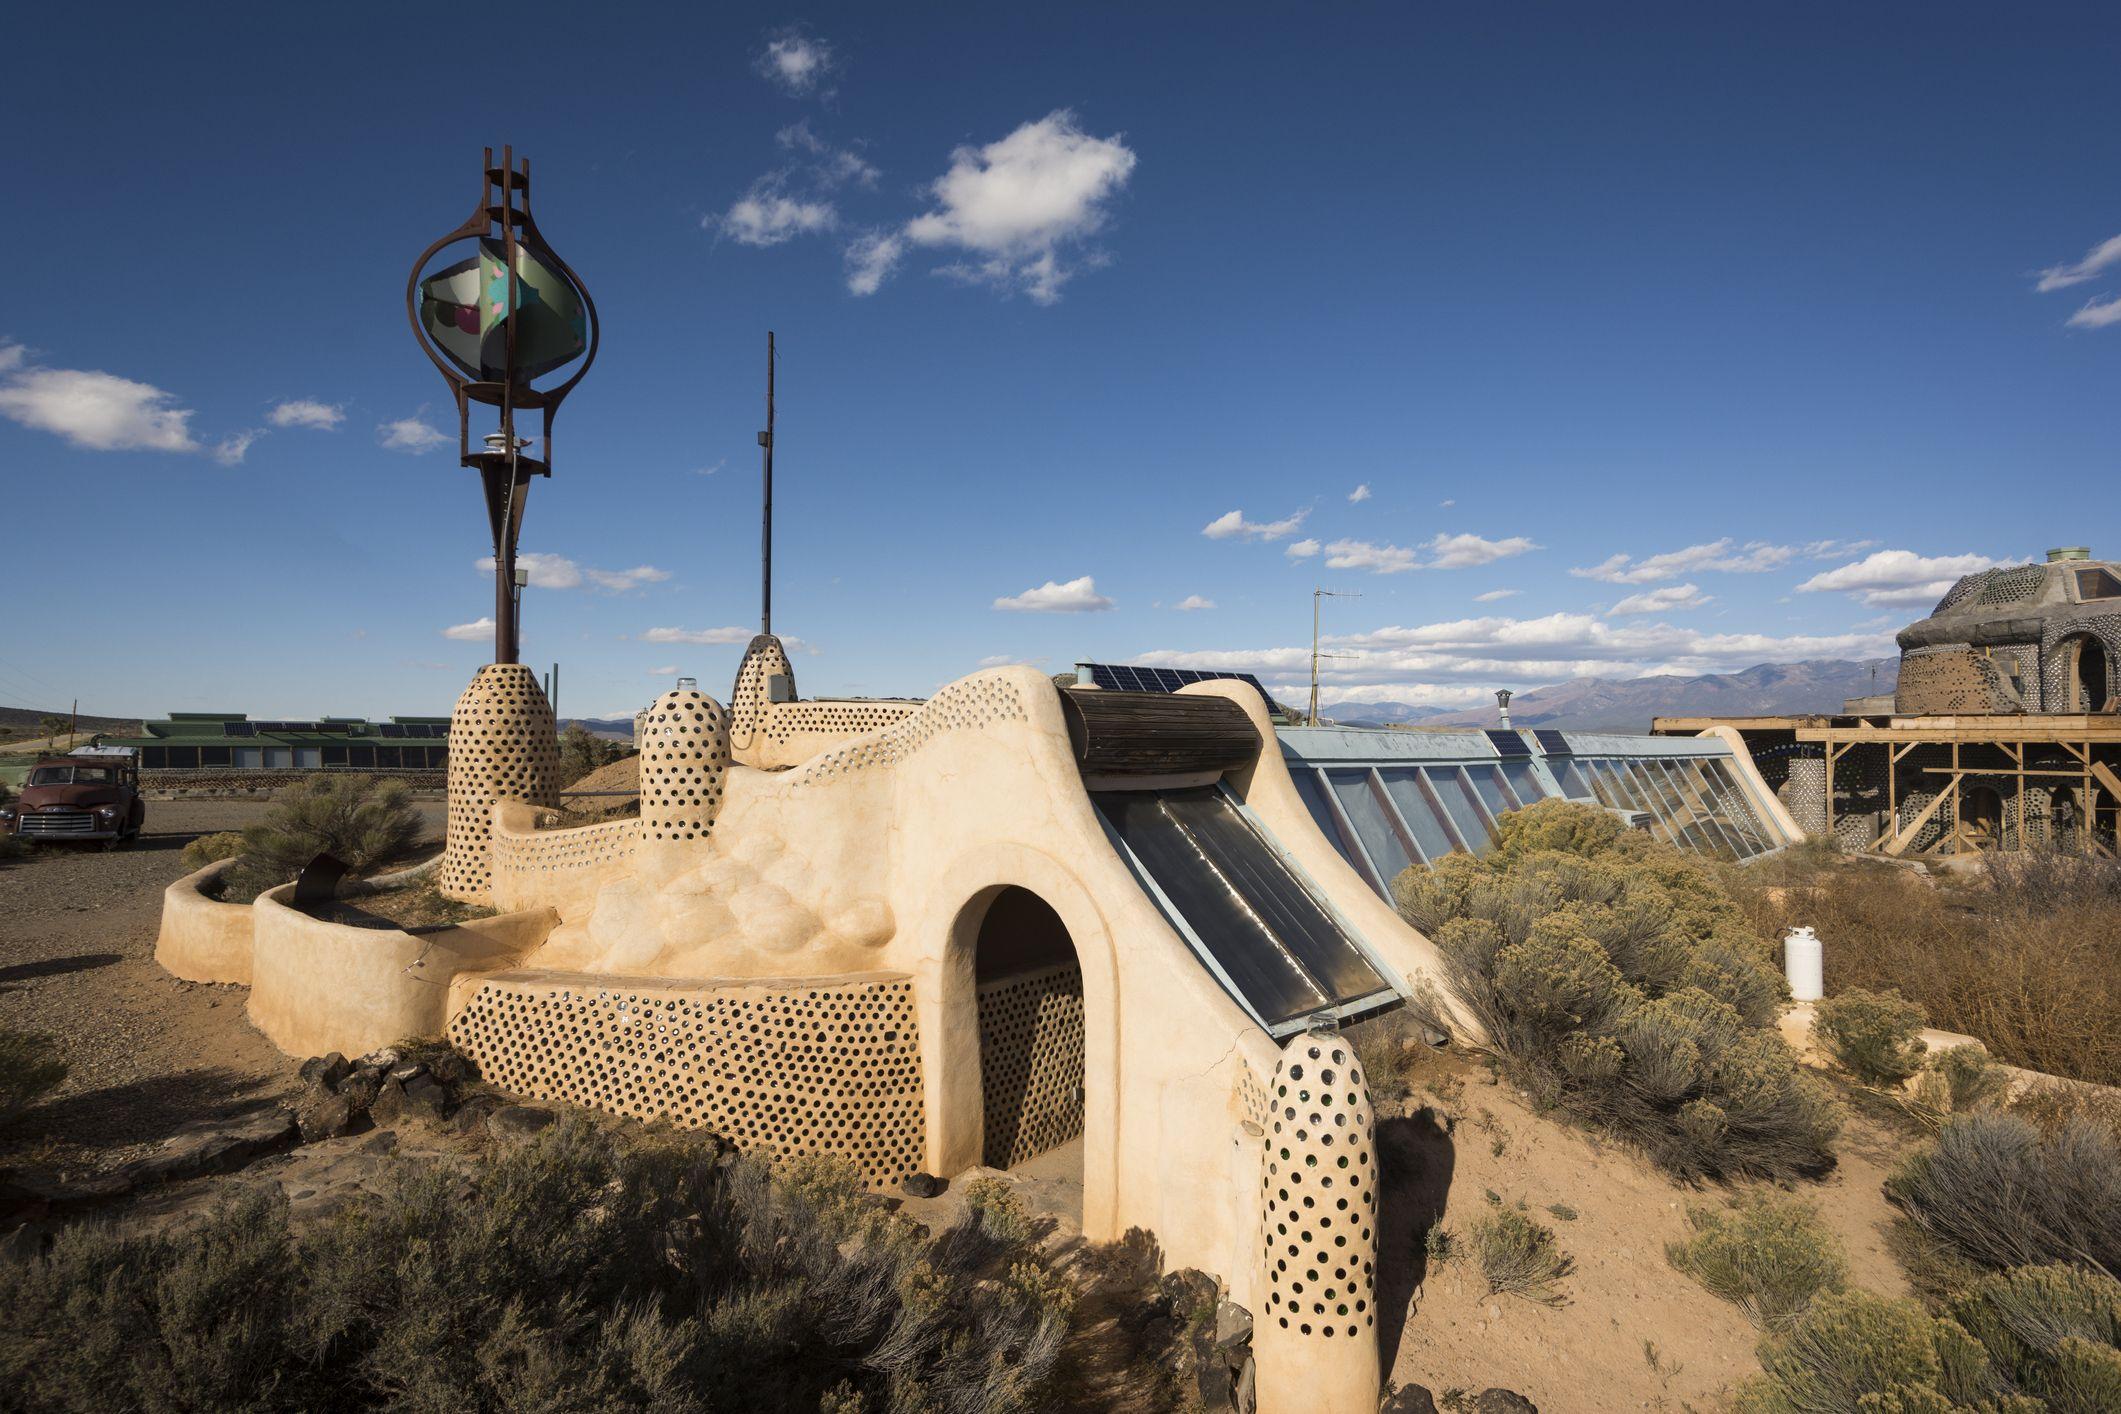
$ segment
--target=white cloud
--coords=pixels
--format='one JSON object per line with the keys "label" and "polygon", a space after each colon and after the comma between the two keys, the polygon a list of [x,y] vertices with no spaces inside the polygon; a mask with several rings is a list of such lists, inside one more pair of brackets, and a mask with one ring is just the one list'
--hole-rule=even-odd
{"label": "white cloud", "polygon": [[1606,612],[1611,617],[1672,612],[1700,608],[1711,602],[1711,596],[1703,595],[1697,585],[1688,583],[1675,586],[1666,586],[1625,597]]}
{"label": "white cloud", "polygon": [[2076,285],[2091,280],[2108,268],[2121,263],[2121,235],[2117,235],[2095,247],[2077,262],[2050,267],[2040,272],[2036,290],[2043,293]]}
{"label": "white cloud", "polygon": [[776,141],[782,148],[805,153],[816,159],[813,171],[818,182],[830,188],[851,181],[873,189],[880,174],[877,168],[853,150],[834,147],[815,134],[805,119],[778,131]]}
{"label": "white cloud", "polygon": [[[578,587],[583,581],[583,572],[576,562],[566,556],[535,552],[517,552],[516,563],[518,568],[528,570],[532,587],[551,590],[562,590]],[[496,565],[494,556],[488,555],[473,562],[475,569],[488,575],[495,573]]]}
{"label": "white cloud", "polygon": [[1378,574],[1401,573],[1421,568],[1417,550],[1387,544],[1383,545],[1350,539],[1340,539],[1326,545],[1326,567],[1336,569],[1365,569]]}
{"label": "white cloud", "polygon": [[648,669],[649,675],[658,676],[676,676],[680,670],[677,665],[669,665]]}
{"label": "white cloud", "polygon": [[992,609],[1011,612],[1052,613],[1072,613],[1106,611],[1114,608],[1114,601],[1097,593],[1092,576],[1084,576],[1064,583],[1049,581],[1041,586],[1016,595],[997,598],[992,602]]}
{"label": "white cloud", "polygon": [[1217,605],[1213,600],[1197,594],[1191,594],[1173,606],[1179,612],[1190,612],[1215,609]]}
{"label": "white cloud", "polygon": [[775,34],[754,61],[754,67],[760,75],[794,96],[827,95],[831,91],[822,87],[839,64],[830,44],[790,27]]}
{"label": "white cloud", "polygon": [[1497,602],[1521,594],[1521,590],[1513,588],[1498,588],[1474,596],[1474,602],[1483,603]]}
{"label": "white cloud", "polygon": [[1798,592],[1842,592],[1869,606],[1921,605],[1939,600],[1961,576],[1996,566],[2000,562],[1991,556],[1974,554],[1928,557],[1905,550],[1880,550],[1861,560],[1817,574],[1797,586]]}
{"label": "white cloud", "polygon": [[722,469],[727,463],[726,456],[711,466],[695,468],[695,474],[705,476],[712,476]]}
{"label": "white cloud", "polygon": [[756,629],[729,626],[717,628],[690,630],[679,627],[661,627],[651,628],[641,635],[641,641],[653,643],[705,645],[746,644],[756,635]]}
{"label": "white cloud", "polygon": [[280,402],[271,409],[266,418],[273,426],[279,428],[299,427],[322,430],[336,429],[344,419],[342,406],[306,399],[292,399]]}
{"label": "white cloud", "polygon": [[827,231],[837,224],[837,212],[830,201],[789,195],[783,173],[771,173],[758,179],[722,216],[703,218],[702,225],[718,229],[739,243],[755,247],[771,247],[803,235]]}
{"label": "white cloud", "polygon": [[1446,509],[1453,508],[1457,503],[1455,499],[1446,499],[1439,502],[1439,506]]}
{"label": "white cloud", "polygon": [[20,368],[26,363],[28,355],[26,348],[19,343],[11,340],[0,339],[0,373],[8,373]]}
{"label": "white cloud", "polygon": [[1285,555],[1293,560],[1307,559],[1316,556],[1321,551],[1321,542],[1314,538],[1307,538],[1292,543],[1284,549]]}
{"label": "white cloud", "polygon": [[950,170],[930,185],[937,207],[908,223],[904,235],[917,245],[963,249],[971,258],[942,271],[969,282],[989,284],[1006,291],[1021,289],[1038,304],[1053,304],[1075,270],[1061,258],[1064,250],[1082,247],[1107,223],[1107,203],[1127,184],[1138,160],[1120,135],[1096,139],[1080,129],[1073,113],[1063,108],[982,147],[961,146],[953,153]]}
{"label": "white cloud", "polygon": [[[1796,548],[1755,541],[1739,546],[1730,536],[1637,560],[1620,552],[1595,566],[1571,568],[1570,575],[1621,584],[1644,584],[1705,571],[1729,573],[1759,573],[1776,569],[1800,555]],[[1834,542],[1814,542],[1822,548]]]}
{"label": "white cloud", "polygon": [[646,584],[666,581],[671,577],[669,572],[653,566],[644,564],[629,569],[613,571],[590,568],[584,571],[588,578],[599,587],[616,592],[636,589]]}
{"label": "white cloud", "polygon": [[1428,561],[1425,567],[1435,569],[1451,569],[1475,567],[1542,548],[1527,537],[1514,536],[1492,541],[1473,534],[1439,534],[1426,543],[1425,548],[1433,552],[1436,557]]}
{"label": "white cloud", "polygon": [[440,633],[446,638],[462,641],[475,641],[492,637],[495,629],[495,621],[489,616],[484,616],[474,621],[445,628]]}
{"label": "white cloud", "polygon": [[2102,328],[2121,322],[2121,295],[2103,302],[2096,300],[2087,303],[2072,315],[2066,322],[2069,327],[2090,328]]}
{"label": "white cloud", "polygon": [[1032,666],[1042,664],[1045,660],[1044,656],[1029,657],[1007,654],[996,654],[981,658],[976,665],[980,669],[1019,665]]}
{"label": "white cloud", "polygon": [[378,442],[384,449],[411,454],[420,454],[448,444],[450,440],[446,433],[417,417],[413,417],[378,424],[377,431]]}
{"label": "white cloud", "polygon": [[856,237],[845,247],[846,287],[855,296],[872,296],[895,270],[903,257],[906,242],[898,234],[872,230]]}
{"label": "white cloud", "polygon": [[1351,503],[1359,503],[1371,499],[1372,493],[1369,483],[1362,483],[1347,495],[1346,500]]}
{"label": "white cloud", "polygon": [[1306,507],[1283,519],[1270,522],[1253,522],[1245,519],[1241,510],[1233,510],[1216,518],[1203,527],[1201,534],[1211,539],[1243,538],[1258,541],[1271,541],[1284,538],[1294,533],[1303,523],[1309,512]]}
{"label": "white cloud", "polygon": [[175,396],[151,385],[97,371],[27,367],[27,352],[18,344],[8,344],[0,354],[0,369],[7,373],[0,385],[0,415],[33,429],[55,433],[76,446],[92,450],[143,450],[192,453],[200,448],[188,429],[193,410],[175,405]]}
{"label": "white cloud", "polygon": [[225,466],[239,465],[243,462],[251,446],[259,439],[267,435],[265,429],[253,429],[240,430],[224,437],[213,447],[213,455],[216,461]]}

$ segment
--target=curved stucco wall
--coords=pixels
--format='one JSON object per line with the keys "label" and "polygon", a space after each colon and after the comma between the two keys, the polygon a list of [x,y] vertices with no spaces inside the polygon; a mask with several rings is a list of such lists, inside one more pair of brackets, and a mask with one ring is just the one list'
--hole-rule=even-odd
{"label": "curved stucco wall", "polygon": [[336,1051],[353,1056],[409,1037],[441,1035],[446,1024],[450,982],[460,974],[508,967],[543,940],[555,920],[551,910],[540,908],[411,933],[400,930],[351,927],[317,919],[288,905],[294,885],[284,885],[260,895],[253,907],[252,989],[247,1010],[253,1022],[284,1052],[301,1057]]}
{"label": "curved stucco wall", "polygon": [[232,859],[215,862],[170,884],[165,890],[155,957],[158,965],[175,976],[193,982],[247,984],[252,982],[253,912],[252,905],[225,902],[208,897],[204,889],[236,862]]}

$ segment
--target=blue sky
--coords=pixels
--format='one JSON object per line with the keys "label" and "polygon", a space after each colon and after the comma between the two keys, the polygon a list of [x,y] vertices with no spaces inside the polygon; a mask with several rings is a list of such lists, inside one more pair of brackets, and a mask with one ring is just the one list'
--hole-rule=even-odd
{"label": "blue sky", "polygon": [[555,477],[533,489],[522,547],[547,558],[525,600],[524,659],[562,664],[564,713],[629,713],[683,672],[724,693],[757,612],[757,448],[765,330],[781,339],[776,628],[799,639],[803,693],[921,694],[988,661],[1092,659],[1248,667],[1285,686],[1303,680],[1314,584],[1364,596],[1328,603],[1329,695],[1469,705],[1499,686],[1879,652],[1955,573],[2071,542],[2121,554],[2112,485],[2121,330],[2121,16],[2100,7],[1073,7],[545,8],[423,7],[47,7],[15,23],[0,73],[1,184],[0,449],[13,612],[0,625],[0,703],[126,714],[223,707],[265,715],[445,712],[490,641],[445,634],[491,611],[477,480],[421,430],[455,431],[443,383],[415,348],[401,309],[410,260],[470,208],[482,143],[530,155],[540,224],[598,299],[605,351],[559,418]]}

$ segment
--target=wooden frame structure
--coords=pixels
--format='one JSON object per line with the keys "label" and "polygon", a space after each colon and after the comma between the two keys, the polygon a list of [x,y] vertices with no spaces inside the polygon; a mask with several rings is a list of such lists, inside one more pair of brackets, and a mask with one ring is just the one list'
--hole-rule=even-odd
{"label": "wooden frame structure", "polygon": [[[1727,723],[1743,733],[1749,726],[1791,732],[1796,742],[1821,745],[1824,754],[1826,835],[1833,837],[1836,812],[1835,773],[1839,762],[1857,746],[1883,746],[1886,754],[1886,828],[1865,851],[1903,857],[1940,812],[1946,818],[1936,841],[1915,853],[1932,855],[2027,847],[2025,802],[2028,782],[2066,783],[2073,796],[2082,848],[2102,854],[2114,854],[2113,832],[2099,829],[2101,811],[2121,819],[2121,717],[2104,714],[1975,715],[1851,719],[1817,718],[1736,719]],[[1984,784],[1992,780],[2015,786],[2015,841],[2006,816],[1992,842],[1966,820],[1965,802],[1969,783]],[[1925,784],[1943,777],[1941,787],[1915,817],[1902,826],[1899,805],[1903,762],[1923,746],[1949,747],[1949,764],[1910,767]],[[2053,746],[2074,764],[2062,768],[2028,765],[2028,747]],[[1991,760],[1966,759],[1976,749]]]}

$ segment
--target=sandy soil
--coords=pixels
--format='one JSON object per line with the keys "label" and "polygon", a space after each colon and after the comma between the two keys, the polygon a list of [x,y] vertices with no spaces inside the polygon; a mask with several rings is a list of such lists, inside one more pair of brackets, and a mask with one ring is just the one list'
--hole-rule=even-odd
{"label": "sandy soil", "polygon": [[[0,1163],[26,1160],[67,1170],[104,1169],[139,1156],[185,1124],[234,1115],[294,1093],[293,1066],[244,1017],[247,989],[182,983],[153,963],[163,888],[185,873],[179,851],[197,834],[241,828],[262,818],[269,806],[264,800],[150,803],[143,838],[110,853],[80,845],[42,846],[25,859],[0,862],[0,1027],[51,1033],[71,1071],[60,1088],[0,1137]],[[438,835],[443,808],[430,802],[418,808]]]}
{"label": "sandy soil", "polygon": [[[1386,1366],[1399,1384],[1422,1384],[1435,1394],[1500,1386],[1525,1394],[1546,1414],[1615,1410],[1707,1408],[1758,1368],[1754,1353],[1760,1334],[1733,1308],[1669,1267],[1664,1244],[1685,1235],[1688,1204],[1719,1205],[1738,1195],[1728,1188],[1683,1189],[1631,1153],[1534,1113],[1521,1095],[1494,1080],[1486,1066],[1458,1057],[1436,1057],[1426,1090],[1377,1106],[1386,1192],[1381,1221],[1381,1330]],[[1839,1147],[1840,1167],[1826,1182],[1800,1185],[1847,1248],[1852,1283],[1883,1293],[1907,1294],[1905,1279],[1883,1244],[1891,1216],[1879,1184],[1912,1136],[1853,1112]],[[1468,1230],[1500,1200],[1551,1227],[1576,1269],[1560,1286],[1567,1304],[1551,1308],[1516,1296],[1489,1296],[1469,1249]],[[1435,1272],[1427,1271],[1423,1237],[1438,1216],[1460,1251]],[[1550,1211],[1550,1204],[1575,1212],[1571,1219]]]}

